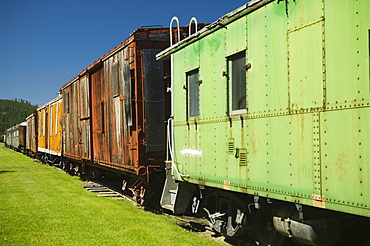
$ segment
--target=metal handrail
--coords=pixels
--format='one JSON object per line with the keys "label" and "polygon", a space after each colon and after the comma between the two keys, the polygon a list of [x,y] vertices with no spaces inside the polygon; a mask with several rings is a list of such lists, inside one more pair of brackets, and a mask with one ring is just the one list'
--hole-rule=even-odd
{"label": "metal handrail", "polygon": [[175,20],[176,20],[177,24],[178,37],[178,41],[180,41],[180,22],[178,17],[175,16],[171,19],[170,24],[170,46],[174,45],[173,44],[172,35],[172,25]]}
{"label": "metal handrail", "polygon": [[189,37],[191,34],[191,23],[194,22],[195,24],[195,34],[198,30],[197,29],[198,23],[196,17],[192,17],[190,20],[189,25]]}

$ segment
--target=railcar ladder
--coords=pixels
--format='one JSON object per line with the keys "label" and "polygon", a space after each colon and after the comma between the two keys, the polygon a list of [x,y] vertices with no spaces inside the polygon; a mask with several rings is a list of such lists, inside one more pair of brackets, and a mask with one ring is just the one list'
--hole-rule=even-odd
{"label": "railcar ladder", "polygon": [[161,199],[161,207],[171,211],[175,214],[181,214],[185,212],[190,202],[196,186],[183,182],[176,182],[173,177],[172,170],[173,165],[172,161],[166,161],[166,179]]}
{"label": "railcar ladder", "polygon": [[[172,116],[167,120],[167,144],[166,159],[165,163],[166,167],[166,178],[165,183],[162,194],[160,203],[162,207],[173,212],[175,214],[180,214],[185,212],[190,202],[196,186],[190,184],[186,182],[181,182],[175,181],[174,176],[173,176],[175,172],[177,176],[183,177],[188,175],[183,175],[179,173],[174,162],[175,158],[174,147],[173,122],[173,118]],[[167,92],[171,92],[171,116],[174,113],[173,105],[174,99],[173,95],[172,90],[174,84],[174,80],[173,53],[171,56],[171,87],[167,88]],[[175,20],[177,23],[177,42],[179,42],[181,38],[180,31],[180,22],[178,17],[174,16],[170,22],[170,46],[174,45],[173,44],[172,35],[172,26]],[[191,23],[194,22],[195,24],[195,32],[197,32],[197,19],[194,17],[192,17],[189,24],[189,36],[191,33]]]}
{"label": "railcar ladder", "polygon": [[166,166],[166,178],[164,187],[161,199],[161,206],[166,209],[171,211],[174,212],[174,207],[178,185],[173,178],[172,173],[172,161],[167,161],[165,162]]}

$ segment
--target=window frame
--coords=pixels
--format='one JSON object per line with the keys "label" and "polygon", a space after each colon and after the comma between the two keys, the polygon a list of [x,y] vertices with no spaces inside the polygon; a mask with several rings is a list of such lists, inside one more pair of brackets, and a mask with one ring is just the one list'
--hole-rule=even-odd
{"label": "window frame", "polygon": [[47,127],[48,117],[46,108],[44,108],[43,117],[43,135],[41,135],[45,137],[47,136],[46,125]]}
{"label": "window frame", "polygon": [[111,79],[112,83],[112,97],[116,97],[120,96],[120,82],[119,65],[119,61],[116,61],[112,63],[112,75]]}
{"label": "window frame", "polygon": [[103,101],[101,101],[100,104],[101,121],[101,130],[102,134],[105,134],[105,123],[106,125],[105,116],[105,102]]}
{"label": "window frame", "polygon": [[[238,52],[226,57],[227,66],[228,82],[228,95],[229,93],[228,101],[229,107],[228,105],[229,111],[230,116],[237,115],[246,114],[247,112],[247,74],[246,63],[247,65],[246,56],[246,50],[245,50]],[[234,109],[233,100],[234,95],[233,90],[233,67],[239,65],[234,63],[235,65],[233,66],[233,62],[235,62],[239,60],[239,59],[243,59],[245,61],[242,65],[241,69],[244,73],[243,80],[245,86],[244,89],[244,95],[241,96],[245,98],[244,104],[245,102],[245,106],[244,108],[240,108]]]}
{"label": "window frame", "polygon": [[59,121],[58,123],[59,118],[59,114],[58,116],[59,112],[58,113],[59,109],[59,104],[56,104],[55,117],[55,135],[59,134],[58,133],[58,127]]}
{"label": "window frame", "polygon": [[68,89],[67,89],[65,90],[64,91],[63,100],[64,104],[64,108],[63,106],[64,112],[65,114],[69,114],[70,104],[69,99],[70,97]]}
{"label": "window frame", "polygon": [[50,106],[49,119],[49,136],[52,136],[53,134],[53,119],[52,121],[53,115],[53,105]]}
{"label": "window frame", "polygon": [[[200,88],[201,80],[199,80],[199,68],[197,68],[186,72],[186,79],[187,87],[186,85],[187,91],[187,115],[188,119],[191,118],[196,118],[200,116]],[[196,96],[194,100],[192,96],[191,98],[192,93],[192,89],[194,89],[194,92],[196,92]],[[191,81],[190,80],[191,76],[195,76],[193,75],[197,75],[196,79]],[[197,108],[197,109],[194,113],[192,110],[193,108]],[[193,86],[196,85],[196,88],[193,88]]]}

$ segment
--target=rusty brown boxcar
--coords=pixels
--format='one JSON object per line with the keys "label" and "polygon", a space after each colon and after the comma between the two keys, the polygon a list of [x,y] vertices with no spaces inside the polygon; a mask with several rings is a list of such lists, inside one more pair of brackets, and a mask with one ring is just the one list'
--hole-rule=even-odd
{"label": "rusty brown boxcar", "polygon": [[168,29],[137,29],[128,39],[93,66],[97,71],[91,75],[92,112],[94,116],[92,123],[93,143],[93,160],[99,164],[126,171],[139,175],[146,175],[149,182],[150,173],[163,166],[163,155],[165,148],[165,92],[164,75],[169,67],[164,67],[162,62],[156,61],[155,56],[159,51],[168,46]]}
{"label": "rusty brown boxcar", "polygon": [[72,80],[61,88],[64,103],[63,126],[64,157],[74,160],[74,169],[88,176],[88,166],[100,167],[121,172],[129,175],[127,179],[128,186],[144,195],[148,184],[158,177],[159,183],[163,182],[165,143],[165,121],[169,116],[169,99],[166,93],[166,89],[169,84],[169,63],[156,60],[155,55],[165,48],[169,46],[169,28],[155,28],[143,27],[134,31],[124,42],[88,67]]}
{"label": "rusty brown boxcar", "polygon": [[90,111],[89,84],[87,71],[85,70],[64,86],[61,88],[63,100],[63,108],[62,123],[63,131],[62,135],[63,147],[63,156],[69,158],[77,160],[91,160],[90,139]]}
{"label": "rusty brown boxcar", "polygon": [[20,151],[24,152],[26,148],[26,132],[27,124],[26,122],[22,122],[19,126],[19,145],[18,147]]}
{"label": "rusty brown boxcar", "polygon": [[37,153],[38,149],[38,141],[37,134],[38,136],[37,130],[38,132],[37,119],[37,113],[35,112],[26,118],[27,125],[26,130],[26,148],[28,152],[29,155],[33,156]]}

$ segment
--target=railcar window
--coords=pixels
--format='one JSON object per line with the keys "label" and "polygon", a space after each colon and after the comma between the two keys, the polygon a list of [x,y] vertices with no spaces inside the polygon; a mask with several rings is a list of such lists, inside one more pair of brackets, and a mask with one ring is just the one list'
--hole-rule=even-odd
{"label": "railcar window", "polygon": [[79,98],[80,112],[80,116],[81,118],[85,118],[90,116],[89,111],[89,90],[88,79],[89,78],[85,77],[79,80]]}
{"label": "railcar window", "polygon": [[113,97],[115,97],[119,95],[119,64],[118,62],[114,62],[112,66],[112,93]]}
{"label": "railcar window", "polygon": [[52,128],[53,124],[52,120],[53,116],[53,106],[50,106],[50,118],[49,131],[49,135],[52,136]]}
{"label": "railcar window", "polygon": [[58,119],[59,104],[56,105],[56,109],[55,116],[56,114],[55,119],[55,135],[59,134],[58,133],[58,123],[59,117]]}
{"label": "railcar window", "polygon": [[135,112],[135,103],[134,103],[136,99],[135,90],[135,71],[136,70],[132,69],[130,71],[130,81],[127,81],[127,84],[125,84],[125,88],[127,88],[127,95],[129,95],[129,97],[126,101],[125,99],[125,108],[127,120],[127,125],[130,126],[131,126],[131,131],[136,131],[136,124],[133,123],[136,122],[136,114],[132,112]]}
{"label": "railcar window", "polygon": [[101,101],[101,105],[100,103],[101,107],[101,130],[104,135],[105,132],[105,114],[104,105],[104,101]]}
{"label": "railcar window", "polygon": [[47,119],[47,115],[46,108],[44,108],[43,123],[43,136],[46,136],[47,132],[46,133]]}
{"label": "railcar window", "polygon": [[188,92],[188,111],[189,117],[195,117],[199,116],[199,84],[200,86],[199,79],[199,74],[198,69],[187,73],[187,77],[188,89],[187,94]]}
{"label": "railcar window", "polygon": [[69,112],[69,92],[64,92],[64,110],[65,114],[68,114]]}
{"label": "railcar window", "polygon": [[244,51],[228,57],[228,72],[229,78],[230,102],[231,112],[234,114],[243,113],[246,109],[246,62],[245,51]]}

